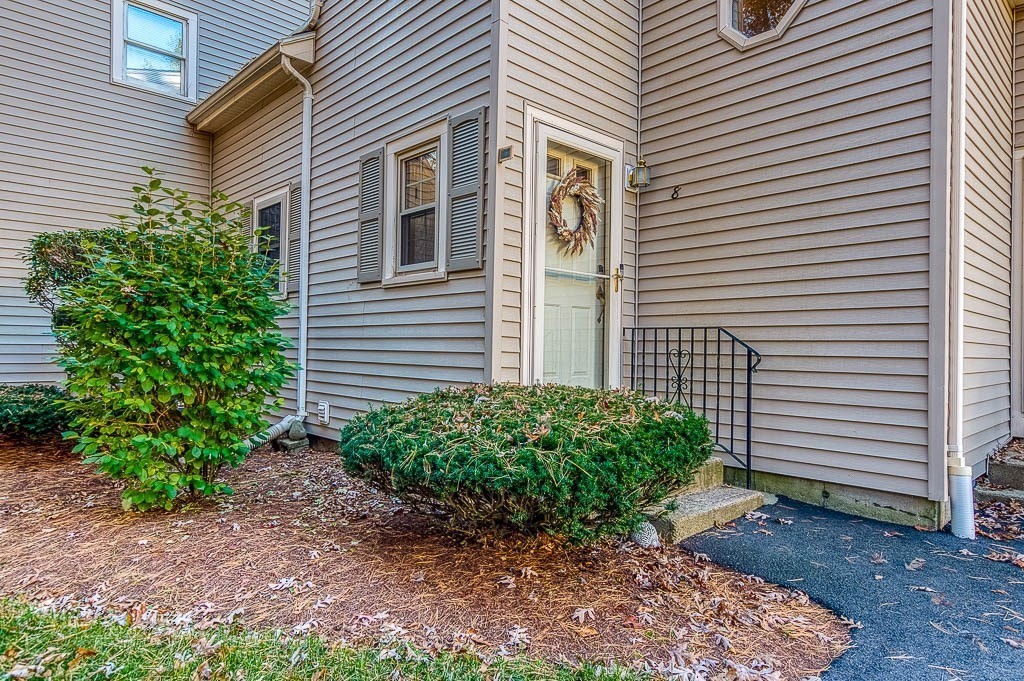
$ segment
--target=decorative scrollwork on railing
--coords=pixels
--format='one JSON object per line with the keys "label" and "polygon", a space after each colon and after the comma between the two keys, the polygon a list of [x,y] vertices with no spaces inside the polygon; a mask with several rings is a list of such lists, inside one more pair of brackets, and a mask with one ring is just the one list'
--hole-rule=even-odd
{"label": "decorative scrollwork on railing", "polygon": [[672,391],[672,401],[681,402],[690,408],[690,404],[687,395],[690,383],[690,378],[688,372],[691,362],[691,354],[689,350],[683,349],[671,349],[668,353],[668,360],[671,373],[670,378],[670,387]]}

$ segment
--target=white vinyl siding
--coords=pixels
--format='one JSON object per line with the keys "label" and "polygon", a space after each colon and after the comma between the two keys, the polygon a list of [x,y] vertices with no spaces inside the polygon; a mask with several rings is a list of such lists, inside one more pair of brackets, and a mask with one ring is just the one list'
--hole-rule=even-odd
{"label": "white vinyl siding", "polygon": [[345,419],[375,403],[397,401],[442,385],[483,381],[485,356],[485,283],[483,270],[449,273],[447,279],[394,287],[356,281],[359,158],[424,127],[487,104],[490,90],[490,0],[435,0],[421,2],[334,2],[326,4],[317,33],[317,61],[312,80],[317,97],[314,104],[309,357],[309,405],[325,399],[331,403],[333,422],[330,427],[312,426],[314,434],[337,439],[337,428]]}
{"label": "white vinyl siding", "polygon": [[756,470],[922,496],[927,495],[927,451],[931,3],[927,0],[820,0],[807,3],[781,38],[740,54],[717,35],[717,0],[663,0],[645,3],[642,146],[655,180],[642,199],[640,254],[640,326],[724,326],[765,355],[755,381],[753,449]]}
{"label": "white vinyl siding", "polygon": [[[637,3],[595,0],[573,3],[550,0],[527,1],[508,0],[508,45],[504,55],[507,73],[507,142],[517,150],[513,159],[501,166],[505,184],[498,233],[504,258],[497,271],[496,304],[501,306],[500,327],[495,329],[495,352],[500,353],[497,380],[521,381],[522,351],[523,280],[531,274],[523,272],[524,190],[523,162],[530,150],[523,150],[525,110],[528,104],[622,141],[627,162],[636,158],[637,69]],[[635,194],[627,192],[624,200],[622,260],[626,267],[622,298],[622,325],[632,326]]]}
{"label": "white vinyl siding", "polygon": [[[154,93],[111,83],[111,0],[40,1],[5,0],[0,42],[5,46],[4,65],[0,72],[0,99],[3,103],[3,123],[0,130],[0,226],[0,378],[4,383],[58,380],[59,372],[49,361],[54,352],[46,316],[26,299],[20,285],[25,271],[19,255],[34,234],[71,228],[94,228],[110,224],[109,215],[128,209],[132,184],[138,181],[142,164],[157,168],[168,183],[205,196],[209,189],[209,141],[206,135],[193,133],[183,119],[192,104]],[[175,1],[182,9],[199,14],[199,96],[204,96],[274,40],[295,28],[309,12],[306,0],[225,2]]]}
{"label": "white vinyl siding", "polygon": [[1013,13],[1004,0],[978,0],[967,3],[965,145],[964,388],[964,450],[968,464],[984,470],[979,464],[1010,436],[1010,264],[1013,110]]}

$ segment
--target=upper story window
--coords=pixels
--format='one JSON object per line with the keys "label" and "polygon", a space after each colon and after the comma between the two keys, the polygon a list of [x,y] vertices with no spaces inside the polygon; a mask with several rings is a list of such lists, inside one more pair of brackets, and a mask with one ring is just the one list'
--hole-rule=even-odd
{"label": "upper story window", "polygon": [[743,50],[780,37],[806,2],[806,0],[719,0],[719,34],[739,49]]}
{"label": "upper story window", "polygon": [[156,0],[113,0],[112,79],[116,82],[196,101],[196,53],[198,20],[195,14]]}

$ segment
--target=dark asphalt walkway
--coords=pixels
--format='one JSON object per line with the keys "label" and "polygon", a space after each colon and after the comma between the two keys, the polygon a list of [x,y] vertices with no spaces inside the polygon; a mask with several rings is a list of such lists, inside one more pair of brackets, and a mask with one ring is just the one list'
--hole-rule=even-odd
{"label": "dark asphalt walkway", "polygon": [[[805,591],[816,601],[864,625],[853,633],[855,648],[844,654],[824,676],[822,681],[916,681],[957,679],[1011,681],[1024,680],[1024,651],[1000,639],[1007,638],[1024,645],[1024,570],[1011,564],[994,562],[982,557],[998,546],[1024,554],[1024,542],[997,542],[983,538],[973,542],[958,539],[947,533],[932,533],[866,520],[780,498],[778,504],[760,509],[771,518],[756,521],[741,519],[734,529],[713,530],[691,538],[682,544],[693,551],[708,554],[715,562]],[[917,558],[925,561],[918,569],[910,570]],[[793,523],[779,523],[778,517]]]}

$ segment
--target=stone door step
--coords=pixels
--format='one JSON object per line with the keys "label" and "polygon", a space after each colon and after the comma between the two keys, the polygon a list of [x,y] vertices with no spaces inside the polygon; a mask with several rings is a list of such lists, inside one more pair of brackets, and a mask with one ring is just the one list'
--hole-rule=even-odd
{"label": "stone door step", "polygon": [[649,519],[656,529],[662,541],[667,544],[674,544],[688,537],[711,528],[718,524],[726,523],[762,506],[765,502],[762,492],[721,485],[712,488],[690,492],[671,498],[660,504],[658,512],[649,514]]}
{"label": "stone door step", "polygon": [[975,500],[977,503],[1000,502],[1008,503],[1014,501],[1024,503],[1024,491],[1016,489],[1000,488],[991,487],[979,484],[975,486]]}
{"label": "stone door step", "polygon": [[1004,461],[990,461],[989,466],[989,481],[994,485],[1000,487],[1005,487],[1020,490],[1024,490],[1024,462],[1020,459],[1008,459]]}

